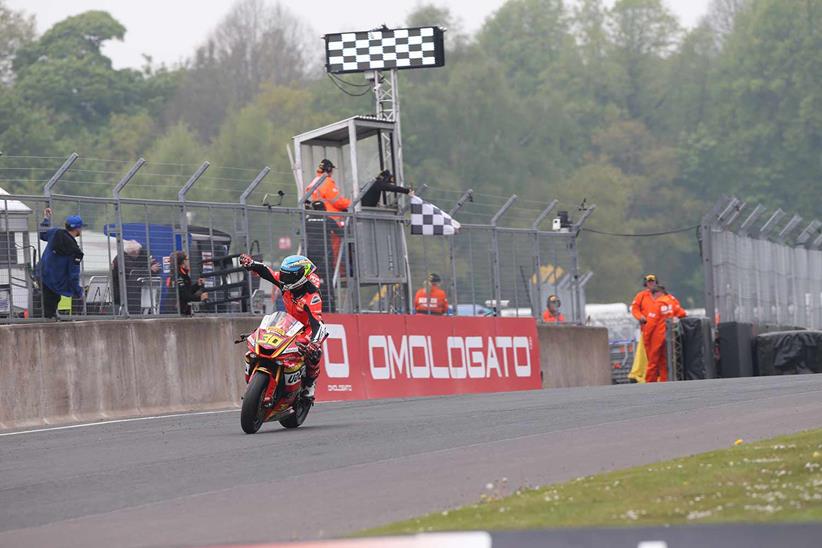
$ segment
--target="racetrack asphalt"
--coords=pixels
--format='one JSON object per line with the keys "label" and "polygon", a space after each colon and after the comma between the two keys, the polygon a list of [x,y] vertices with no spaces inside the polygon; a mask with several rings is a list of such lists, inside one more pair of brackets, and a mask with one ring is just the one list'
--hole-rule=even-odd
{"label": "racetrack asphalt", "polygon": [[239,427],[239,410],[0,436],[0,546],[127,547],[192,546],[328,537],[476,501],[488,483],[506,477],[509,488],[554,483],[584,475],[727,447],[738,438],[750,441],[822,426],[822,375],[811,375],[565,389],[415,399],[318,404],[301,428],[292,432],[269,423],[256,435],[244,435]]}

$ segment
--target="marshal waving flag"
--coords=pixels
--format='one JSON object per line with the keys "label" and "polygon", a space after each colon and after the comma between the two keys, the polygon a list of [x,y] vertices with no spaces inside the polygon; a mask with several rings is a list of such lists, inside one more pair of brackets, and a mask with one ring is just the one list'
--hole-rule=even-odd
{"label": "marshal waving flag", "polygon": [[460,223],[455,220],[448,214],[444,212],[439,208],[415,196],[411,197],[411,235],[454,235],[460,229]]}

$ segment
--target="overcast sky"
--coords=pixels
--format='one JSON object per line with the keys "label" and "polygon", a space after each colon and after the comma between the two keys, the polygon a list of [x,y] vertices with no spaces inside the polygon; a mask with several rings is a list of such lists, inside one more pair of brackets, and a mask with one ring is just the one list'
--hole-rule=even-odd
{"label": "overcast sky", "polygon": [[[142,55],[147,53],[157,63],[173,64],[189,56],[231,7],[233,0],[6,0],[7,5],[36,15],[39,32],[43,32],[56,22],[68,16],[94,9],[107,10],[127,28],[124,42],[111,42],[105,48],[105,53],[111,57],[116,68],[129,67],[140,68],[144,63]],[[399,25],[413,8],[421,3],[416,0],[284,0],[284,4],[310,24],[320,35],[333,32],[369,29],[385,23],[389,26]],[[505,0],[431,0],[435,5],[446,6],[459,17],[465,30],[474,32],[486,18],[503,4]],[[665,0],[666,4],[679,16],[681,23],[691,27],[706,10],[709,0]]]}

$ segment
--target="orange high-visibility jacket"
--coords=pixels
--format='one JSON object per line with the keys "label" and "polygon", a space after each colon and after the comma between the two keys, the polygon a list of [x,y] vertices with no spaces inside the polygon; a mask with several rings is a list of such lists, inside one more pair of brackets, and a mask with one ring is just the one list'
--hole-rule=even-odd
{"label": "orange high-visibility jacket", "polygon": [[564,316],[560,311],[556,316],[552,314],[550,310],[546,309],[543,314],[542,319],[543,317],[543,322],[548,323],[561,323],[566,321]]}
{"label": "orange high-visibility jacket", "polygon": [[424,288],[419,289],[416,294],[414,300],[415,310],[419,313],[441,315],[446,313],[448,309],[448,303],[446,294],[440,287],[432,285],[429,292]]}
{"label": "orange high-visibility jacket", "polygon": [[648,319],[648,314],[654,310],[655,306],[654,300],[650,290],[644,289],[637,293],[631,305],[631,314],[639,321],[642,316]]}
{"label": "orange high-visibility jacket", "polygon": [[[340,212],[348,209],[351,204],[351,200],[342,195],[336,183],[332,177],[328,175],[319,186],[315,189],[310,198],[311,201],[322,201],[325,205],[326,211],[333,212]],[[316,177],[304,188],[305,192],[325,174],[319,170]]]}
{"label": "orange high-visibility jacket", "polygon": [[648,366],[646,372],[646,382],[667,381],[666,335],[667,329],[666,319],[674,317],[685,317],[686,313],[675,296],[665,294],[653,300],[654,309],[648,315],[648,321],[643,332],[647,341]]}
{"label": "orange high-visibility jacket", "polygon": [[661,296],[657,300],[652,300],[653,304],[653,309],[649,313],[648,321],[649,329],[653,330],[660,325],[664,325],[666,319],[674,317],[681,318],[687,315],[679,302],[673,295],[666,294]]}

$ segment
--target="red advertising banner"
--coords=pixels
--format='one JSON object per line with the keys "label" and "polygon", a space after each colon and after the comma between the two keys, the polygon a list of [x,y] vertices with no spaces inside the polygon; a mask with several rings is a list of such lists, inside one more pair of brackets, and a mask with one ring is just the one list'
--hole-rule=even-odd
{"label": "red advertising banner", "polygon": [[541,386],[539,354],[535,320],[526,318],[449,317],[417,315],[347,315],[329,314],[324,316],[330,335],[323,346],[322,373],[317,386],[318,401],[352,400],[537,389]]}

